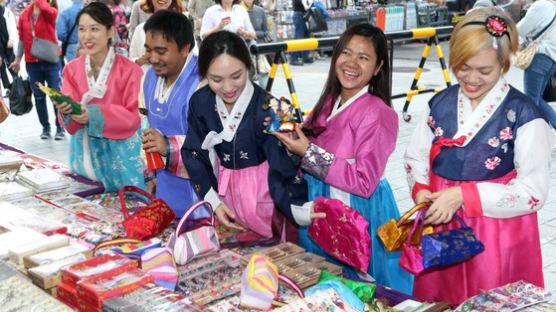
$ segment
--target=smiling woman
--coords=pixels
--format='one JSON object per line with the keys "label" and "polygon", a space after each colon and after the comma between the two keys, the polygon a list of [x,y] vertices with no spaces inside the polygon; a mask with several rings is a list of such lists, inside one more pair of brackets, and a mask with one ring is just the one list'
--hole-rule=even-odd
{"label": "smiling woman", "polygon": [[74,172],[102,182],[107,191],[116,191],[126,185],[133,185],[144,187],[143,172],[143,164],[140,158],[140,149],[138,103],[139,86],[141,77],[141,68],[125,57],[114,53],[114,49],[109,46],[114,30],[112,13],[105,4],[94,2],[84,7],[78,15],[78,36],[84,47],[85,54],[69,63],[63,70],[63,81],[61,91],[83,106],[83,112],[78,115],[71,114],[72,110],[68,103],[55,103],[58,109],[66,129],[70,135],[70,166]]}
{"label": "smiling woman", "polygon": [[413,197],[417,203],[431,202],[425,222],[431,224],[446,224],[447,230],[461,226],[454,215],[461,217],[485,246],[484,252],[465,262],[444,268],[426,272],[416,277],[414,296],[423,301],[445,301],[455,305],[485,289],[489,289],[521,280],[543,287],[542,261],[536,211],[542,207],[548,195],[551,151],[555,142],[553,131],[532,100],[508,84],[504,77],[510,66],[510,55],[517,50],[518,40],[515,23],[497,8],[483,8],[471,11],[454,29],[450,43],[450,66],[459,83],[434,96],[429,103],[429,110],[416,128],[405,155],[406,169]]}

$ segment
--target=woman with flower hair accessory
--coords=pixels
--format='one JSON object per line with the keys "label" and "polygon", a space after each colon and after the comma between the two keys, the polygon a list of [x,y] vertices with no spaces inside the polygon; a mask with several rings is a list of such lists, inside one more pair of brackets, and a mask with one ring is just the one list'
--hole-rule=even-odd
{"label": "woman with flower hair accessory", "polygon": [[423,301],[446,301],[454,306],[485,289],[489,289],[520,280],[543,286],[542,260],[536,211],[542,207],[548,195],[551,151],[556,141],[553,131],[531,99],[508,84],[504,77],[510,66],[510,55],[517,50],[518,40],[515,23],[497,8],[485,8],[472,11],[454,29],[450,43],[450,67],[459,83],[434,96],[429,103],[429,109],[416,128],[405,154],[405,165],[409,184],[415,203],[432,202],[425,219],[426,223],[435,225],[444,224],[449,229],[461,227],[452,218],[456,213],[472,228],[476,236],[486,247],[483,252],[465,262],[437,270],[425,272],[415,278],[414,296]]}

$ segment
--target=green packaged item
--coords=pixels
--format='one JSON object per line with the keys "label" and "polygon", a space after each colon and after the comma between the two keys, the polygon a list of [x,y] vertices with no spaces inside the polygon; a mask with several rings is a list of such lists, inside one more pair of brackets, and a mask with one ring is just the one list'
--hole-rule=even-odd
{"label": "green packaged item", "polygon": [[39,89],[53,101],[59,104],[66,103],[70,104],[72,110],[71,114],[78,115],[82,114],[82,105],[72,100],[69,96],[65,95],[54,89],[48,87],[40,83],[37,83]]}
{"label": "green packaged item", "polygon": [[351,280],[335,275],[331,273],[326,270],[322,270],[319,279],[319,283],[325,281],[331,280],[335,280],[340,282],[347,286],[359,299],[365,303],[372,303],[375,295],[376,285],[371,283],[359,282]]}

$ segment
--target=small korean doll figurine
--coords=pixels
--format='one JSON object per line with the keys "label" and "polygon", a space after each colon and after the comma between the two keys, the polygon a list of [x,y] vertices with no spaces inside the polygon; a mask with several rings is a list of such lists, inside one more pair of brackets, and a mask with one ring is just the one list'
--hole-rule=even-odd
{"label": "small korean doll figurine", "polygon": [[279,100],[273,97],[269,96],[267,101],[264,105],[264,109],[270,109],[270,115],[271,119],[269,124],[267,128],[267,132],[290,132],[294,130],[296,125],[295,120],[293,113],[293,106],[291,102],[287,99],[285,97],[281,97]]}

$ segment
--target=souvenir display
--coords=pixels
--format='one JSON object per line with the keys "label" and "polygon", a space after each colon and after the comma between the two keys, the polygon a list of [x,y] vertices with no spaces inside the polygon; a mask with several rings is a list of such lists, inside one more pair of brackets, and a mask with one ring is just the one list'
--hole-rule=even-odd
{"label": "souvenir display", "polygon": [[9,201],[18,200],[23,198],[28,197],[33,195],[33,191],[30,189],[16,182],[0,182],[0,201]]}
{"label": "souvenir display", "polygon": [[194,304],[190,300],[179,294],[165,288],[156,286],[155,284],[146,284],[134,291],[120,297],[106,300],[103,306],[103,311],[108,312],[149,312],[153,311],[170,312],[196,312],[205,311],[204,309]]}
{"label": "souvenir display", "polygon": [[268,246],[277,244],[280,240],[277,238],[270,238],[264,237],[259,234],[255,232],[250,230],[242,231],[226,227],[222,225],[216,227],[217,236],[219,240],[220,246],[222,248],[247,247],[245,246]]}
{"label": "souvenir display", "polygon": [[246,264],[254,253],[258,253],[267,257],[271,259],[274,263],[278,263],[282,260],[291,256],[305,252],[303,248],[290,242],[286,242],[272,247],[265,248],[255,247],[246,249],[241,253],[242,257],[242,262]]}
{"label": "souvenir display", "polygon": [[482,293],[467,300],[455,309],[455,312],[480,311],[495,311],[506,312],[515,311],[546,301],[550,293],[549,291],[529,283],[523,281],[519,281],[482,292]]}
{"label": "souvenir display", "polygon": [[342,311],[349,312],[356,312],[357,310],[346,303],[340,295],[333,289],[329,288],[293,302],[285,306],[276,309],[273,311],[282,312],[302,312],[306,311],[319,312],[338,312]]}
{"label": "souvenir display", "polygon": [[0,171],[4,172],[13,169],[19,169],[20,167],[23,163],[23,159],[16,154],[2,151],[0,154]]}
{"label": "souvenir display", "polygon": [[60,276],[60,272],[62,268],[75,263],[80,262],[87,259],[84,254],[79,253],[53,262],[51,263],[35,267],[29,269],[28,273],[31,279],[35,284],[44,289],[49,289],[58,285],[61,280]]}
{"label": "souvenir display", "polygon": [[45,192],[57,190],[62,189],[69,187],[69,178],[66,177],[52,170],[48,169],[33,169],[35,170],[21,171],[19,172],[16,178],[22,185],[29,186],[33,191],[38,192]]}
{"label": "souvenir display", "polygon": [[28,256],[24,257],[24,264],[25,268],[31,268],[51,263],[71,256],[79,254],[83,254],[88,257],[92,256],[92,252],[90,249],[83,245],[75,243],[70,244],[70,245],[51,250]]}
{"label": "souvenir display", "polygon": [[14,263],[19,265],[23,265],[23,258],[31,255],[58,248],[65,246],[69,244],[69,240],[68,236],[59,234],[54,234],[54,235],[46,237],[43,239],[32,242],[19,246],[15,246],[8,251],[10,261]]}
{"label": "souvenir display", "polygon": [[153,283],[153,277],[137,268],[129,268],[125,267],[115,272],[111,271],[103,273],[97,276],[85,279],[77,283],[78,304],[81,310],[98,311],[102,311],[102,301],[115,297],[121,296],[129,293],[148,283]]}
{"label": "souvenir display", "polygon": [[[293,270],[288,270],[282,273],[302,288],[310,287],[318,282],[321,271],[326,270],[335,274],[342,274],[342,267],[325,261],[324,259],[314,254],[305,255],[295,255],[278,263],[279,267],[289,266],[291,268],[294,267]],[[320,259],[324,261],[317,262],[315,259]],[[289,262],[289,265],[285,264]]]}
{"label": "souvenir display", "polygon": [[41,233],[29,229],[23,228],[11,228],[0,224],[0,259],[7,259],[9,250],[15,247],[38,241],[47,237]]}
{"label": "souvenir display", "polygon": [[242,275],[241,284],[240,305],[249,308],[255,308],[261,310],[267,310],[272,306],[272,302],[277,295],[279,282],[279,274],[278,269],[275,264],[271,262],[269,258],[256,254],[251,257],[251,258]]}
{"label": "souvenir display", "polygon": [[179,281],[177,287],[177,292],[199,304],[206,304],[219,299],[239,293],[241,282],[241,276],[243,272],[243,268],[241,265],[240,256],[228,250],[224,250],[216,254],[194,260],[185,266],[178,266],[179,276]]}
{"label": "souvenir display", "polygon": [[137,267],[137,263],[125,257],[118,255],[104,255],[96,257],[83,261],[79,262],[65,268],[61,272],[61,280],[70,286],[75,287],[79,281],[86,278],[93,277],[106,272],[113,272],[127,268],[131,269]]}
{"label": "souvenir display", "polygon": [[4,262],[0,261],[0,306],[3,311],[22,311],[69,312],[74,311],[48,294],[41,289],[31,283],[28,278],[13,269]]}
{"label": "souvenir display", "polygon": [[172,253],[170,249],[166,247],[161,247],[159,248],[153,248],[148,250],[141,255],[141,269],[150,274],[154,279],[154,283],[159,286],[173,290],[175,289],[179,277]]}

